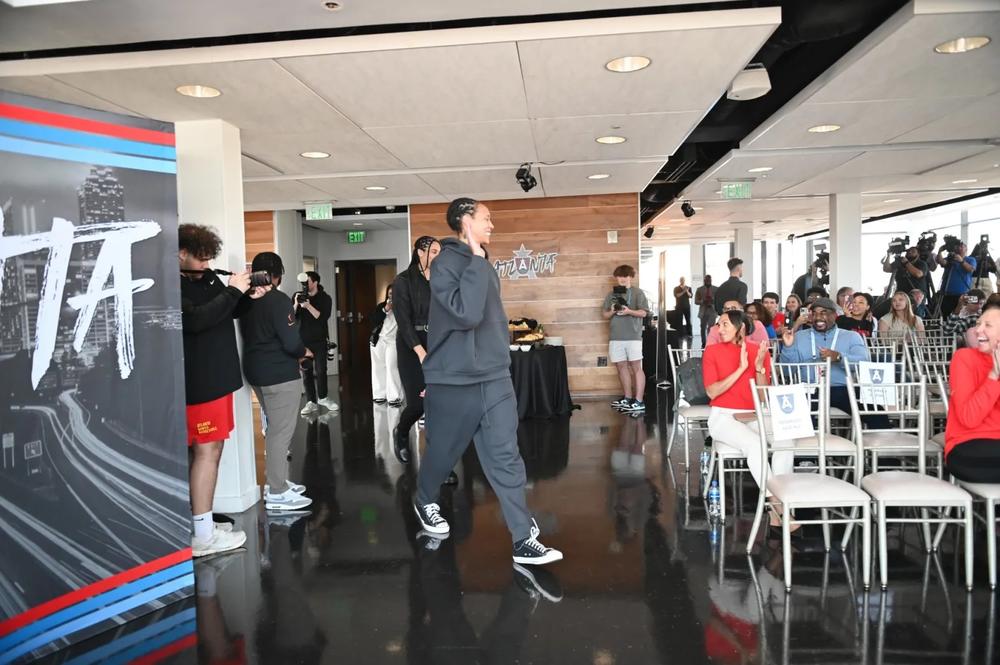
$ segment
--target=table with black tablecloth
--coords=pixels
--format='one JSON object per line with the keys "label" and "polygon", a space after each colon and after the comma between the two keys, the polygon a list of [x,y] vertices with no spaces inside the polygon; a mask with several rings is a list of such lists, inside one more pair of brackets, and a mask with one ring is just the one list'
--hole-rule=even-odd
{"label": "table with black tablecloth", "polygon": [[511,377],[517,401],[519,419],[545,418],[569,414],[574,407],[569,393],[566,353],[562,346],[543,346],[524,351],[511,351]]}

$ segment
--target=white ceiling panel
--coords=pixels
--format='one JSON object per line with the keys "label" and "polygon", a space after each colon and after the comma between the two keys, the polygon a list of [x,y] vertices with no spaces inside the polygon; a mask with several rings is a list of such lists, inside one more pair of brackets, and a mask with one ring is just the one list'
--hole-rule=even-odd
{"label": "white ceiling panel", "polygon": [[858,156],[838,167],[827,171],[824,176],[831,178],[859,178],[906,174],[918,174],[986,151],[983,147],[951,147],[949,148],[872,151]]}
{"label": "white ceiling panel", "polygon": [[539,178],[539,185],[526,194],[515,181],[513,170],[507,169],[501,170],[482,170],[435,174],[422,174],[421,178],[444,196],[448,200],[463,196],[481,199],[540,198],[544,196],[543,180]]}
{"label": "white ceiling panel", "polygon": [[[333,132],[348,128],[350,124],[334,109],[272,60],[247,61],[68,74],[58,75],[58,80],[149,117],[170,121],[176,121],[221,118],[245,131],[271,132],[278,128],[290,132],[326,131]],[[198,99],[176,94],[175,87],[188,84],[209,85],[223,92],[219,97]]]}
{"label": "white ceiling panel", "polygon": [[944,174],[952,176],[956,179],[963,177],[979,177],[981,173],[993,178],[1000,173],[1000,148],[995,148],[977,154],[971,157],[928,171],[927,175],[937,175]]}
{"label": "white ceiling panel", "polygon": [[[565,196],[583,194],[601,194],[631,192],[640,192],[657,172],[660,165],[655,163],[622,163],[587,166],[542,166],[541,170],[546,196]],[[588,176],[596,173],[607,173],[609,178],[589,181]]]}
{"label": "white ceiling panel", "polygon": [[50,77],[2,77],[0,81],[0,89],[16,93],[35,96],[41,98],[55,100],[99,110],[132,115],[139,115],[135,111],[111,102]]}
{"label": "white ceiling panel", "polygon": [[328,201],[330,197],[324,192],[299,181],[269,181],[265,182],[244,182],[244,202],[248,204],[257,204],[275,202],[317,201]]}
{"label": "white ceiling panel", "polygon": [[[707,178],[689,193],[685,192],[686,197],[717,198],[716,192],[720,187],[720,180],[734,180],[755,178],[752,187],[754,197],[762,198],[772,196],[796,184],[815,176],[826,173],[857,156],[857,153],[795,154],[762,157],[742,154],[737,152],[721,165],[717,165],[707,173]],[[771,171],[764,173],[750,173],[749,168],[772,167]]]}
{"label": "white ceiling panel", "polygon": [[488,122],[451,123],[438,125],[383,127],[368,128],[368,133],[410,168],[494,165],[537,161],[530,123],[526,119]]}
{"label": "white ceiling panel", "polygon": [[[700,120],[703,114],[698,111],[679,113],[652,113],[625,115],[543,118],[532,120],[532,128],[540,162],[565,161],[582,161],[639,157],[652,155],[669,156],[674,152]],[[607,135],[618,135],[628,138],[625,143],[608,145],[597,143],[595,138]]]}
{"label": "white ceiling panel", "polygon": [[784,196],[803,196],[826,195],[836,193],[893,191],[897,184],[905,180],[907,176],[903,175],[883,175],[864,177],[853,177],[849,175],[837,175],[822,174],[784,190],[780,194]]}
{"label": "white ceiling panel", "polygon": [[896,141],[908,142],[946,140],[988,138],[1000,137],[1000,93],[978,99],[966,99],[962,98],[947,100],[951,106],[935,120],[897,137]]}
{"label": "white ceiling panel", "polygon": [[993,35],[995,40],[1000,36],[1000,12],[962,13],[906,16],[912,6],[908,6],[886,24],[886,31],[876,31],[859,52],[860,56],[813,95],[811,102],[831,102],[897,99],[925,100],[937,98],[972,97],[991,94],[1000,90],[1000,78],[994,74],[1000,70],[1000,50],[995,45],[958,55],[941,55],[933,50],[935,45],[965,35]]}
{"label": "white ceiling panel", "polygon": [[280,172],[244,154],[241,157],[241,161],[243,177],[266,176],[280,175]]}
{"label": "white ceiling panel", "polygon": [[[752,134],[740,147],[753,149],[786,148],[791,146],[808,147],[882,144],[894,140],[925,140],[904,138],[905,134],[951,113],[958,107],[975,103],[979,98],[967,99],[928,99],[916,104],[909,100],[887,100],[864,102],[807,103],[770,124],[765,132]],[[842,126],[839,131],[827,133],[809,133],[808,128],[826,124],[836,124]],[[939,136],[935,139],[958,137]]]}
{"label": "white ceiling panel", "polygon": [[[772,24],[740,27],[674,31],[654,33],[522,42],[518,44],[530,117],[534,118],[576,116],[584,109],[593,115],[708,110],[727,88],[732,79],[758,50],[776,26]],[[626,74],[613,73],[604,68],[607,61],[625,55],[643,55],[651,59],[652,64],[644,70]]]}
{"label": "white ceiling panel", "polygon": [[282,59],[281,64],[362,127],[498,120],[524,118],[526,108],[516,45],[511,43],[476,45],[358,53]]}
{"label": "white ceiling panel", "polygon": [[[243,152],[285,173],[294,174],[307,174],[360,171],[399,168],[404,165],[369,136],[345,120],[323,130],[298,133],[284,133],[273,131],[248,131],[241,134]],[[311,159],[302,157],[301,152],[320,151],[329,153],[331,157],[324,159]]]}
{"label": "white ceiling panel", "polygon": [[[441,198],[439,193],[416,175],[396,175],[392,176],[362,177],[322,178],[305,180],[312,186],[339,200],[348,200],[373,199],[398,205],[413,201],[414,197],[436,196]],[[366,186],[379,186],[386,187],[385,191],[377,192],[366,191]]]}

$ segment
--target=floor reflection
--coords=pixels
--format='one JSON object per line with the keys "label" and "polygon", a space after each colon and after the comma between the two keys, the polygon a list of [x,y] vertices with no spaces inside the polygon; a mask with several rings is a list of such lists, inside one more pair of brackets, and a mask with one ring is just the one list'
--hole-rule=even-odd
{"label": "floor reflection", "polygon": [[[665,459],[666,414],[651,408],[647,418],[622,417],[602,402],[588,402],[570,418],[520,423],[519,442],[529,478],[529,504],[537,514],[546,541],[566,551],[566,560],[541,571],[517,571],[509,558],[509,535],[472,447],[458,466],[459,484],[442,490],[442,506],[453,527],[450,539],[435,541],[420,535],[410,504],[416,466],[402,466],[392,454],[391,435],[400,410],[342,396],[341,414],[301,420],[292,449],[292,477],[307,485],[313,504],[309,513],[273,516],[257,509],[238,516],[237,523],[249,534],[245,552],[196,562],[198,595],[51,658],[52,662],[96,662],[146,646],[147,662],[214,663],[593,663],[601,665],[663,663],[995,663],[996,596],[986,592],[983,553],[977,553],[977,591],[967,595],[961,585],[961,549],[947,537],[939,555],[924,554],[916,529],[896,529],[890,539],[892,578],[888,592],[863,592],[857,538],[847,552],[825,552],[818,532],[795,539],[795,585],[789,595],[782,588],[780,547],[763,539],[749,558],[745,551],[755,494],[750,481],[742,487],[742,514],[720,527],[706,521],[700,475],[684,471],[682,447]],[[701,439],[692,442],[692,460],[700,453]]]}

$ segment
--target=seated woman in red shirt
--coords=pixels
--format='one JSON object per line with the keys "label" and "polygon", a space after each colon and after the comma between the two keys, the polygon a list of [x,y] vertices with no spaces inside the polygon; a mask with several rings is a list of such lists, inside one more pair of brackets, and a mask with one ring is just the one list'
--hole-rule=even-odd
{"label": "seated woman in red shirt", "polygon": [[1000,483],[1000,309],[993,308],[983,312],[974,330],[973,347],[956,350],[951,363],[950,375],[951,397],[945,439],[946,466],[950,474],[964,481],[982,483]]}
{"label": "seated woman in red shirt", "polygon": [[[747,340],[752,320],[743,312],[735,309],[723,312],[718,324],[720,343],[705,348],[703,359],[703,378],[711,407],[708,423],[709,433],[715,441],[724,443],[740,450],[746,455],[749,470],[759,487],[761,483],[761,449],[757,430],[735,419],[735,414],[754,411],[754,407],[750,384],[754,377],[759,385],[768,385],[771,381],[771,361],[766,345]],[[792,473],[794,458],[792,451],[779,451],[772,454],[773,474]],[[771,523],[776,526],[781,523],[777,514],[772,514]]]}

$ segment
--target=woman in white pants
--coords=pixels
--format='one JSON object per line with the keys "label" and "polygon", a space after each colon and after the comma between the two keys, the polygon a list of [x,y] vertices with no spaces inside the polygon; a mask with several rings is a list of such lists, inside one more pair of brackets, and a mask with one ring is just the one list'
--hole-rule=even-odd
{"label": "woman in white pants", "polygon": [[372,317],[374,326],[371,341],[372,386],[373,400],[376,404],[383,404],[388,401],[389,406],[397,408],[402,405],[402,389],[398,371],[396,341],[398,327],[392,308],[392,285],[387,288],[385,301],[379,305]]}
{"label": "woman in white pants", "polygon": [[[703,377],[711,408],[708,421],[709,433],[714,441],[724,443],[740,450],[746,455],[748,468],[757,485],[761,485],[761,445],[756,428],[737,420],[735,414],[755,412],[750,382],[756,377],[758,385],[769,385],[771,381],[771,362],[766,345],[748,341],[747,337],[752,329],[752,321],[744,312],[737,310],[724,311],[717,325],[722,342],[706,348],[703,357]],[[792,451],[779,451],[772,454],[771,467],[775,474],[791,473],[794,463]],[[780,525],[779,514],[771,514],[771,525]]]}

